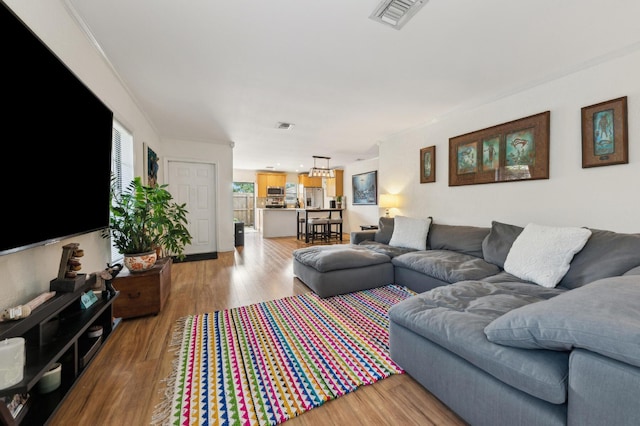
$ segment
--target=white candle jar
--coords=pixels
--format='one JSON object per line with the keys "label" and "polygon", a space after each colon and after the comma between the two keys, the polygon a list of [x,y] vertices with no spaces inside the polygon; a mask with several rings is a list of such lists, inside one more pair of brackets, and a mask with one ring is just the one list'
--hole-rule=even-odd
{"label": "white candle jar", "polygon": [[15,337],[0,341],[0,389],[4,389],[14,385],[22,381],[25,362],[25,339],[21,337]]}

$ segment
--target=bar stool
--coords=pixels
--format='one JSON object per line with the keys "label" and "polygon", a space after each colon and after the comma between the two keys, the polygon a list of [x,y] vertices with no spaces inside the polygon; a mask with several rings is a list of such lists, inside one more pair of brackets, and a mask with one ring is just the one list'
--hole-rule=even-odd
{"label": "bar stool", "polygon": [[317,240],[328,241],[329,219],[327,218],[309,218],[307,222],[307,234],[308,232],[310,242],[314,243]]}
{"label": "bar stool", "polygon": [[343,218],[329,218],[328,231],[328,239],[334,237],[338,240],[343,241]]}
{"label": "bar stool", "polygon": [[298,218],[297,229],[297,239],[299,240],[305,237],[306,232],[305,230],[306,226],[306,222],[305,218]]}

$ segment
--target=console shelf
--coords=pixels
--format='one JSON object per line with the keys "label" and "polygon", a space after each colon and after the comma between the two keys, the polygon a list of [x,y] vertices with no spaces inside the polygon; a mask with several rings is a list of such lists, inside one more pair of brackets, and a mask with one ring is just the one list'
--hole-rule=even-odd
{"label": "console shelf", "polygon": [[[82,309],[80,301],[82,294],[88,291],[96,281],[94,275],[78,291],[66,293],[60,293],[37,308],[26,318],[12,322],[0,323],[0,341],[12,337],[25,337],[26,362],[22,381],[8,388],[0,390],[0,398],[9,399],[17,395],[28,394],[27,402],[16,418],[13,418],[7,407],[6,402],[0,401],[0,425],[39,425],[46,424],[56,411],[74,385],[118,324],[113,317],[113,301],[119,296],[118,292],[111,296],[98,297],[98,301],[86,309]],[[39,393],[37,387],[38,382],[42,377],[56,362],[62,364],[62,381],[58,389],[48,393]],[[87,330],[94,325],[102,327],[102,336],[87,336]]]}

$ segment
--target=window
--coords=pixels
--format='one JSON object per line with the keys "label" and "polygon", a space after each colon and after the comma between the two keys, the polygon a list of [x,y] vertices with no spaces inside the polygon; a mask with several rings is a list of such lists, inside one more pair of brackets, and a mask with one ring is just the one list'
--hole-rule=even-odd
{"label": "window", "polygon": [[[115,178],[116,191],[122,192],[129,184],[133,180],[134,174],[133,149],[133,138],[131,133],[115,120],[113,123],[112,146],[112,173]],[[111,264],[123,260],[123,255],[119,253],[117,249],[111,246]]]}

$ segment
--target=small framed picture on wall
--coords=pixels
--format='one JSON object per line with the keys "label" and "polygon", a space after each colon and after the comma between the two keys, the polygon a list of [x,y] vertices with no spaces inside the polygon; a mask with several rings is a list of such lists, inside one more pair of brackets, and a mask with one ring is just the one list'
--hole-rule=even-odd
{"label": "small framed picture on wall", "polygon": [[582,167],[585,168],[618,164],[628,164],[628,158],[627,97],[626,96],[582,108]]}
{"label": "small framed picture on wall", "polygon": [[420,151],[420,183],[426,183],[435,182],[436,164],[436,146],[429,146],[431,147],[422,148]]}

